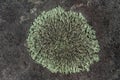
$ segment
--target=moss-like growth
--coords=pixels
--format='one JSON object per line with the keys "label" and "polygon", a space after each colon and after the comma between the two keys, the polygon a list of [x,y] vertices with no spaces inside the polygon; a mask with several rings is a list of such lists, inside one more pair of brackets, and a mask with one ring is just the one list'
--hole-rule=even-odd
{"label": "moss-like growth", "polygon": [[84,71],[89,71],[90,65],[94,63],[99,61],[99,57],[97,53],[100,49],[99,48],[98,40],[96,38],[95,32],[92,28],[87,22],[86,20],[81,13],[77,13],[72,11],[66,11],[62,8],[61,7],[57,7],[47,12],[42,12],[42,14],[37,17],[30,28],[29,33],[27,40],[27,43],[28,49],[33,60],[47,68],[52,72],[56,73],[57,72],[68,74],[69,73],[74,73]]}

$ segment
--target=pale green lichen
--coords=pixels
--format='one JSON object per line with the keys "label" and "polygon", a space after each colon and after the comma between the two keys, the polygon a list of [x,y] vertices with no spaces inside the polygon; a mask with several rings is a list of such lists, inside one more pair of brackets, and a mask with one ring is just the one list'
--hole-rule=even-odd
{"label": "pale green lichen", "polygon": [[98,41],[96,38],[95,32],[92,28],[87,22],[83,15],[81,13],[77,13],[72,11],[66,11],[62,8],[61,7],[57,7],[47,12],[42,12],[42,14],[37,17],[30,28],[27,40],[27,43],[28,49],[33,60],[34,60],[38,63],[47,68],[52,72],[54,73],[58,72],[67,74],[70,73],[74,73],[84,71],[89,71],[90,67],[90,65],[94,63],[99,61],[99,58],[98,53],[100,49],[98,42]]}

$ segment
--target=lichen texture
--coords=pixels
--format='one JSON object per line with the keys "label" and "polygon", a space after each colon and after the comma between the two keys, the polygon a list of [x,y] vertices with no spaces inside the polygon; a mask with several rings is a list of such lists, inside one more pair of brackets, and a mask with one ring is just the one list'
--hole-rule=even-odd
{"label": "lichen texture", "polygon": [[95,32],[92,28],[87,22],[83,15],[81,13],[77,13],[72,11],[66,11],[62,8],[61,7],[57,7],[49,11],[43,11],[35,20],[30,28],[28,35],[27,42],[28,52],[29,50],[30,55],[35,62],[42,65],[44,67],[45,67],[54,73],[58,73],[57,72],[66,74],[73,73],[81,72],[90,70],[90,66],[95,62],[98,62],[99,60],[98,51],[99,53],[100,48],[98,42],[98,41],[96,38]]}

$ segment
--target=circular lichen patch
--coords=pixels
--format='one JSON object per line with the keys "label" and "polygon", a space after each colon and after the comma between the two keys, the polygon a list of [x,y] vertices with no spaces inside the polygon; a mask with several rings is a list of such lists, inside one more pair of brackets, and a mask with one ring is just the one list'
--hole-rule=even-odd
{"label": "circular lichen patch", "polygon": [[57,7],[47,12],[42,12],[42,14],[37,17],[30,28],[27,40],[27,44],[28,50],[30,53],[30,55],[35,62],[36,60],[36,63],[40,64],[44,67],[48,68],[51,72],[56,73],[58,72],[67,74],[70,73],[74,73],[84,71],[89,71],[90,67],[90,65],[94,63],[99,61],[99,58],[98,53],[100,49],[98,42],[98,41],[96,38],[95,31],[91,28],[93,27],[89,25],[84,17],[81,13],[77,13],[72,11],[66,11],[62,8],[61,7]]}

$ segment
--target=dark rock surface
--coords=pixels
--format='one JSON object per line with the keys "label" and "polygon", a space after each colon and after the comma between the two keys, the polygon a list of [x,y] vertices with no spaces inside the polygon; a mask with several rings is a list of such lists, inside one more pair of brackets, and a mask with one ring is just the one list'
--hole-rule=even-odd
{"label": "dark rock surface", "polygon": [[[120,0],[0,0],[0,80],[120,80]],[[97,63],[91,66],[91,71],[87,73],[87,72],[66,75],[60,74],[59,73],[55,74],[51,73],[50,71],[35,63],[28,54],[27,48],[25,46],[25,41],[27,37],[27,33],[29,29],[30,26],[35,18],[44,10],[46,11],[53,8],[57,6],[57,5],[61,5],[63,7],[67,10],[71,10],[70,9],[74,11],[79,12],[81,11],[86,17],[88,19],[88,23],[93,26],[93,27],[96,31],[99,42],[101,47],[101,51],[99,52],[100,58],[100,62]]]}

